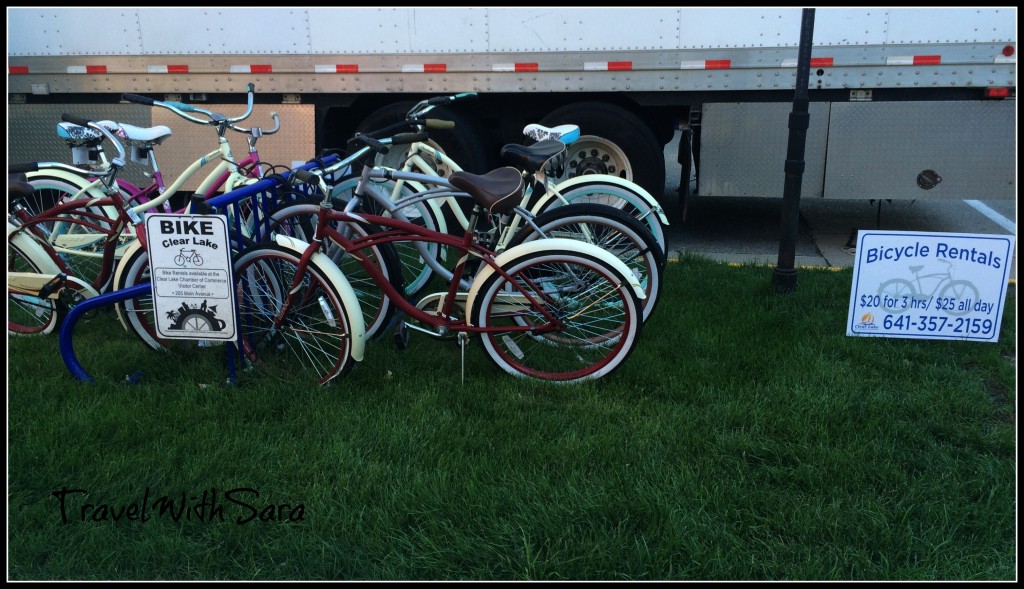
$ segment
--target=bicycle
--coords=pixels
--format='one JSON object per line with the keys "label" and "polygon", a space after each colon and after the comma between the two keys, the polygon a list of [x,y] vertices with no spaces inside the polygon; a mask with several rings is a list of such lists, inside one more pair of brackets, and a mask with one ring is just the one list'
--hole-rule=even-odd
{"label": "bicycle", "polygon": [[[649,317],[659,298],[661,286],[660,274],[666,261],[643,224],[621,211],[605,205],[577,203],[556,208],[535,218],[518,205],[509,213],[494,216],[496,220],[488,232],[477,234],[481,244],[499,253],[512,245],[556,234],[601,246],[623,260],[642,284],[646,295],[642,302],[644,321]],[[468,193],[460,191],[443,177],[375,168],[369,173],[371,179],[390,178],[414,182],[418,185],[429,183],[438,187],[395,201],[371,191],[367,200],[357,193],[344,203],[334,200],[332,207],[355,213],[365,210],[419,224],[431,230],[440,231],[423,204],[437,199],[470,198]],[[434,255],[442,246],[436,243],[398,243],[394,248],[400,251],[403,274],[419,282],[412,288],[406,287],[404,291],[408,299],[418,299],[430,287],[424,278],[436,273],[449,281],[453,275]],[[312,234],[320,204],[314,200],[295,200],[270,214],[272,229],[308,242],[312,240]],[[364,298],[370,289],[359,289],[368,337],[376,337],[390,320],[394,305],[377,292],[369,302]],[[334,165],[314,172],[320,194],[332,193],[324,178],[334,170],[351,165],[360,156],[351,156]],[[385,145],[405,144],[426,133],[422,132],[380,140]],[[346,277],[372,287],[372,280],[355,268],[345,270]],[[327,245],[326,250],[334,262],[347,259],[344,250]],[[402,121],[372,134],[384,134],[410,124]],[[518,178],[520,173],[510,167],[495,172]],[[443,122],[427,119],[422,126],[432,127],[441,126]],[[469,288],[469,282],[464,278],[462,287]],[[475,269],[469,266],[465,272],[469,274]],[[516,222],[506,222],[511,215]],[[348,227],[337,227],[343,233]]]}
{"label": "bicycle", "polygon": [[[250,160],[258,162],[254,142],[263,132],[259,129],[244,129],[233,124],[248,117],[252,110],[254,88],[250,83],[247,110],[242,116],[231,118],[185,105],[185,109],[209,115],[209,122],[177,113],[197,123],[216,125],[220,141],[218,150],[200,158],[157,197],[143,204],[132,206],[116,183],[116,172],[125,166],[124,147],[107,127],[70,115],[65,115],[64,120],[83,127],[88,126],[114,143],[119,154],[105,171],[83,170],[55,162],[44,162],[12,167],[31,172],[41,169],[54,169],[81,177],[92,176],[92,180],[81,180],[84,187],[70,199],[34,217],[16,203],[8,220],[9,259],[11,240],[35,240],[34,248],[30,249],[23,243],[16,251],[20,254],[30,251],[39,259],[43,253],[50,262],[34,261],[37,268],[55,266],[60,274],[73,277],[81,274],[65,260],[75,254],[100,258],[102,264],[90,289],[82,295],[86,298],[108,290],[112,283],[120,290],[142,281],[149,267],[143,240],[123,245],[122,238],[128,227],[137,228],[143,220],[139,213],[161,205],[196,171],[218,156],[223,158],[200,187],[203,192],[211,192],[218,182],[228,185],[243,179],[241,169],[234,162],[224,134],[228,128],[252,134]],[[132,331],[153,349],[162,349],[166,344],[156,338],[152,321],[145,315],[152,312],[150,304],[144,299],[130,299],[117,307],[118,317],[125,329]],[[20,333],[45,333],[53,330],[38,330],[9,321],[9,331]],[[70,246],[93,243],[100,252],[82,252],[80,248]],[[170,103],[169,108],[179,112],[179,103]],[[66,310],[56,310],[57,323]],[[117,211],[117,215],[111,218],[110,210]],[[118,258],[123,262],[113,269]],[[153,186],[163,185],[160,178]],[[9,308],[12,292],[9,288]],[[143,97],[136,98],[156,103]],[[247,170],[260,169],[258,165]]]}
{"label": "bicycle", "polygon": [[[547,142],[559,142],[570,145],[580,138],[579,128],[574,125],[560,125],[551,129],[535,123],[524,127],[524,135],[539,142],[530,148],[513,144],[504,146],[500,155],[533,176],[529,189],[530,203],[526,208],[535,216],[553,207],[574,202],[595,202],[620,208],[645,223],[667,257],[667,244],[664,228],[670,224],[658,201],[639,185],[614,175],[593,173],[580,174],[557,182],[553,179],[561,177],[568,154],[563,154],[557,165],[545,166],[534,165],[532,170],[524,169],[537,154],[549,150],[565,149]],[[406,152],[377,157],[378,166],[407,171],[417,171],[428,175],[447,176],[456,171],[464,171],[436,143],[424,141],[411,144]],[[462,209],[454,200],[429,203],[439,229],[446,231],[449,218],[464,230],[467,220]],[[421,101],[413,106],[406,115],[406,122],[421,120],[436,107],[475,96],[475,92],[436,97]],[[352,175],[343,176],[335,182],[334,195],[344,200],[349,198],[358,178]],[[392,189],[392,195],[395,200],[408,195],[404,190],[403,182],[396,182]],[[410,192],[422,192],[423,185],[413,185]],[[526,149],[532,150],[529,155],[523,155]],[[443,204],[448,204],[447,210],[440,209]]]}
{"label": "bicycle", "polygon": [[[972,282],[961,279],[954,279],[952,275],[952,261],[940,258],[936,260],[948,266],[944,272],[937,272],[921,275],[924,265],[912,265],[908,267],[915,277],[913,281],[900,278],[893,278],[882,283],[878,290],[880,306],[888,313],[901,314],[909,310],[926,308],[920,305],[931,306],[931,301],[935,302],[935,309],[953,316],[961,316],[971,312],[971,308],[959,308],[959,304],[966,300],[978,301],[980,297],[978,289]],[[935,282],[934,287],[929,290],[923,287],[922,279]]]}
{"label": "bicycle", "polygon": [[[149,166],[153,182],[144,188],[120,179],[116,183],[124,198],[136,204],[135,211],[141,214],[162,205],[164,212],[184,212],[170,210],[169,200],[199,169],[211,162],[219,162],[194,193],[207,199],[220,189],[229,190],[240,182],[263,176],[263,167],[254,143],[260,137],[278,132],[281,122],[276,113],[270,113],[276,125],[272,129],[242,128],[233,123],[247,118],[252,111],[252,87],[250,83],[248,108],[244,115],[226,120],[226,128],[246,134],[250,153],[241,161],[236,163],[222,128],[218,130],[218,149],[199,158],[168,187],[158,166],[153,148],[171,136],[171,130],[165,126],[145,128],[109,121],[99,121],[102,125],[116,134],[132,152],[132,161]],[[103,232],[90,231],[85,224],[58,222],[53,229],[38,223],[37,228],[50,229],[48,238],[56,251],[62,255],[77,276],[86,278],[102,293],[112,285],[98,282],[101,277],[108,280],[116,277],[102,269],[105,236]],[[81,169],[72,170],[54,163],[41,162],[40,169],[28,173],[29,181],[37,188],[31,198],[37,202],[65,202],[79,198],[99,198],[99,181],[84,174]],[[79,154],[73,158],[80,164],[102,160],[99,165],[83,168],[95,172],[102,172],[109,164],[103,152],[99,132],[65,122],[58,125],[60,134],[67,137],[73,151],[87,149],[94,154],[85,158]],[[197,124],[214,125],[222,116],[200,108],[175,102],[161,102],[135,95],[124,95],[125,100],[164,107]],[[120,235],[121,244],[113,255],[117,260],[132,252],[129,247],[134,238],[133,229],[129,224]],[[109,206],[96,210],[116,219],[117,211]],[[204,120],[189,116],[186,112],[201,113],[210,119]]]}
{"label": "bicycle", "polygon": [[[7,275],[8,289],[8,333],[18,335],[46,334],[52,332],[60,323],[69,305],[78,300],[98,295],[90,285],[73,276],[68,276],[36,242],[26,234],[13,234],[18,227],[7,221],[8,247]],[[28,183],[24,173],[8,174],[8,192],[9,200],[31,196],[33,186]],[[15,209],[22,205],[14,204]]]}
{"label": "bicycle", "polygon": [[[511,218],[495,219],[491,222],[491,247],[498,251],[510,244],[512,237],[522,233],[527,237],[530,226],[535,234],[555,230],[550,224],[555,222],[561,232],[575,224],[575,238],[596,242],[596,238],[586,224],[598,222],[600,216],[595,209],[585,210],[586,218],[573,223],[570,211],[551,215],[556,207],[586,202],[615,207],[627,212],[645,224],[655,245],[640,245],[649,240],[638,230],[629,238],[637,247],[621,251],[621,246],[607,240],[604,245],[616,249],[628,260],[640,256],[646,258],[646,269],[638,271],[649,295],[644,301],[645,321],[656,307],[660,290],[659,274],[667,259],[666,219],[658,203],[640,187],[618,177],[599,175],[579,176],[555,185],[550,179],[560,174],[566,158],[566,145],[580,136],[576,125],[562,125],[553,129],[533,124],[524,127],[524,134],[533,139],[547,139],[531,146],[506,145],[501,154],[520,170],[529,187],[522,204]],[[440,184],[435,180],[400,179],[390,183],[392,200],[403,203],[402,208],[406,215],[430,228],[456,234],[455,228],[464,229],[467,221],[462,208],[456,201],[457,194],[438,195],[426,200],[426,207],[412,194],[426,194],[425,183]],[[377,155],[377,163],[388,162],[390,168],[406,172],[414,170],[438,179],[461,168],[433,144],[427,140],[412,143],[400,158]],[[434,270],[419,250],[399,243],[397,250],[402,263],[407,293],[410,298],[418,298],[427,289]],[[475,94],[460,94],[452,96],[436,97],[419,102],[409,110],[405,122],[415,130],[426,130],[421,117],[433,108]],[[348,161],[337,163],[327,174],[340,174],[342,179],[333,181],[333,194],[343,201],[350,201],[357,178],[346,172]],[[442,246],[429,244],[425,253],[436,263],[448,258]],[[379,203],[369,203],[373,212],[381,213],[389,209]],[[618,230],[610,232],[606,229],[603,236],[622,235]],[[444,126],[433,120],[434,128],[450,128],[453,123]],[[368,133],[379,138],[381,131]]]}
{"label": "bicycle", "polygon": [[[99,129],[113,141],[120,154],[111,160],[110,167],[98,177],[108,198],[81,200],[60,204],[50,210],[57,212],[50,218],[43,214],[21,223],[27,213],[19,202],[13,202],[7,225],[8,263],[8,332],[14,334],[48,334],[58,326],[70,307],[99,294],[90,284],[72,274],[60,256],[56,254],[41,227],[42,223],[60,221],[60,212],[75,211],[75,221],[98,231],[103,223],[115,225],[105,213],[95,211],[104,207],[121,205],[125,217],[141,224],[141,219],[122,198],[115,184],[116,173],[125,165],[123,148],[109,130],[65,113],[63,119],[78,123],[84,123]],[[9,177],[9,196],[31,195],[31,185],[25,179],[25,169],[35,165],[23,166],[11,166],[11,170],[21,176]],[[110,231],[105,248],[111,252],[118,232]],[[116,227],[122,227],[126,222],[120,217],[116,222]],[[103,267],[109,271],[111,260],[107,259]]]}
{"label": "bicycle", "polygon": [[[166,108],[194,123],[215,126],[218,136],[218,149],[197,159],[169,186],[165,186],[150,145],[147,156],[153,169],[154,183],[128,197],[120,190],[124,202],[147,201],[121,212],[112,201],[96,197],[97,187],[108,181],[112,184],[109,190],[120,189],[121,185],[106,175],[80,181],[82,187],[62,204],[42,214],[30,217],[22,210],[17,231],[30,231],[40,242],[64,273],[71,275],[84,274],[80,267],[72,269],[65,259],[74,260],[73,255],[102,260],[93,282],[96,292],[105,292],[111,288],[122,290],[148,280],[148,259],[144,243],[135,240],[131,230],[138,222],[131,217],[164,204],[197,171],[211,162],[218,162],[193,195],[193,200],[209,198],[221,187],[228,188],[259,179],[264,170],[255,145],[259,137],[276,132],[280,127],[279,117],[273,112],[274,129],[244,128],[234,125],[252,113],[254,87],[249,83],[247,108],[243,115],[231,118],[196,107],[175,102],[163,102],[136,95],[123,95],[126,100]],[[182,344],[156,337],[151,299],[148,295],[115,304],[116,315],[125,329],[132,332],[151,348],[158,350]],[[246,134],[250,153],[240,162],[235,162],[225,134],[228,129]],[[29,165],[35,170],[42,166],[76,178],[96,174],[97,170],[85,171],[54,162]],[[131,127],[125,132],[137,142],[147,137],[149,141],[162,140],[167,136],[159,130],[167,128],[140,129]],[[248,219],[245,223],[234,223],[235,228],[244,229],[252,224],[253,210],[241,207],[234,213]],[[234,243],[245,243],[252,230],[236,232]],[[48,231],[44,230],[51,222],[63,226],[64,230]],[[82,243],[93,244],[98,251],[83,251]],[[209,121],[190,116],[185,112],[195,112],[206,116]],[[131,235],[129,243],[124,243],[126,233]],[[117,142],[118,152],[123,154],[123,147]],[[160,195],[150,199],[146,197],[156,193]],[[110,211],[118,211],[112,220]],[[123,125],[113,128],[123,130]]]}
{"label": "bicycle", "polygon": [[[642,287],[621,261],[596,246],[560,238],[538,240],[497,254],[476,242],[475,225],[484,211],[506,212],[521,199],[522,177],[477,176],[457,172],[454,179],[468,189],[475,201],[466,233],[460,238],[393,217],[334,210],[329,193],[321,199],[313,241],[309,244],[282,234],[238,254],[235,265],[241,333],[241,354],[251,363],[269,371],[280,370],[293,378],[296,360],[314,373],[322,385],[347,372],[362,357],[365,346],[361,313],[349,314],[345,307],[359,304],[354,293],[323,250],[328,240],[353,256],[394,304],[432,335],[444,337],[453,332],[463,346],[471,333],[480,335],[490,360],[510,374],[557,382],[570,382],[601,377],[620,367],[635,347],[642,326],[640,301],[644,296]],[[370,245],[405,241],[439,243],[460,253],[447,291],[436,298],[436,306],[429,310],[411,303],[361,251]],[[369,182],[372,165],[366,158],[387,149],[383,143],[361,134],[353,140],[362,145],[353,157],[363,165],[357,195],[375,191]],[[332,222],[378,226],[384,231],[352,239],[335,229]],[[459,290],[469,257],[482,259],[486,267],[474,277],[468,291]]]}
{"label": "bicycle", "polygon": [[184,267],[187,262],[195,266],[200,266],[203,264],[203,260],[196,249],[187,250],[181,247],[180,254],[175,256],[174,261],[176,265]]}

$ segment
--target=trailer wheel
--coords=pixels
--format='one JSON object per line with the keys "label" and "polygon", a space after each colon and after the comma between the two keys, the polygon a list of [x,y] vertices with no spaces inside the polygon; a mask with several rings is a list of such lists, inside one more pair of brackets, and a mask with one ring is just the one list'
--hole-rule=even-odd
{"label": "trailer wheel", "polygon": [[[458,112],[457,108],[437,107],[428,113],[427,118],[447,120],[454,122],[456,126],[450,130],[430,130],[430,141],[435,143],[465,171],[476,174],[483,174],[493,169],[491,152],[497,150],[489,148],[478,123],[468,115]],[[418,101],[402,101],[387,105],[369,114],[356,128],[356,132],[362,133],[376,130],[404,119],[409,110]],[[391,158],[385,159],[385,166],[400,167],[401,157],[401,150],[393,148]],[[392,160],[399,161],[399,166],[394,166]]]}
{"label": "trailer wheel", "polygon": [[652,131],[638,116],[618,106],[595,102],[583,102],[564,106],[550,113],[541,120],[540,124],[551,127],[563,124],[574,124],[580,127],[581,137],[568,146],[568,158],[564,176],[559,180],[583,174],[596,173],[610,174],[635,182],[655,195],[663,195],[665,187],[664,151]]}

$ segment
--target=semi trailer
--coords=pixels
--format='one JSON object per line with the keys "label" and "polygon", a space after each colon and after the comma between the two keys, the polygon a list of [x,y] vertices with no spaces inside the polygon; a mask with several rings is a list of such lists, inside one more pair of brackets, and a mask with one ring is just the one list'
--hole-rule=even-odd
{"label": "semi trailer", "polygon": [[[521,132],[527,123],[580,125],[582,137],[571,145],[566,175],[605,172],[635,181],[658,198],[667,198],[665,145],[678,138],[679,199],[692,195],[781,197],[803,9],[795,8],[125,8],[50,8],[8,7],[8,67],[9,161],[54,160],[64,149],[52,128],[64,111],[143,126],[168,124],[176,135],[161,152],[163,170],[173,174],[212,139],[166,112],[122,101],[123,92],[192,103],[230,115],[243,110],[245,86],[255,83],[258,107],[248,123],[270,126],[269,111],[281,113],[282,131],[259,144],[264,161],[305,161],[323,148],[344,146],[348,137],[401,117],[412,103],[431,96],[473,93],[473,99],[458,101],[431,114],[455,121],[455,129],[432,136],[467,171],[482,173],[498,165],[501,145],[526,141]],[[816,8],[808,87],[810,103],[802,191],[803,198],[864,199],[1015,198],[1016,144],[1015,72],[1017,8]]]}

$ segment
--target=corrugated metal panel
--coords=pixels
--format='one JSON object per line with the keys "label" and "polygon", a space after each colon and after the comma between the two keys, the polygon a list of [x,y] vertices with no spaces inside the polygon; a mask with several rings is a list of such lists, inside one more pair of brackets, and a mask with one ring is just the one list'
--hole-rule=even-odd
{"label": "corrugated metal panel", "polygon": [[[884,103],[838,103],[833,105],[828,143],[828,163],[825,181],[825,196],[831,198],[940,199],[944,198],[995,199],[1014,198],[1016,157],[1006,157],[1015,153],[1015,127],[1005,123],[1014,119],[1015,101],[978,102]],[[929,190],[918,186],[919,175],[925,186],[930,186],[928,169],[942,179]]]}
{"label": "corrugated metal panel", "polygon": [[[788,118],[793,108],[792,103],[709,103],[704,105],[701,124],[703,129],[700,146],[699,194],[705,196],[736,196],[781,197],[784,189],[785,177],[784,167],[789,139]],[[801,197],[822,197],[822,190],[828,129],[828,103],[811,103],[809,107],[810,120],[805,147],[806,168],[803,177]]]}
{"label": "corrugated metal panel", "polygon": [[[151,126],[151,108],[140,105],[80,104],[58,104],[24,105],[9,105],[8,135],[10,163],[24,163],[40,161],[51,161],[72,164],[72,154],[66,143],[56,135],[56,126],[61,120],[61,114],[66,113],[102,120],[107,119],[143,127]],[[146,185],[152,182],[142,175],[142,167],[130,162],[120,176],[136,184]],[[109,158],[117,154],[112,146],[104,145]],[[168,145],[177,140],[176,135],[167,140]]]}
{"label": "corrugated metal panel", "polygon": [[[314,156],[314,106],[297,104],[293,105],[255,105],[253,114],[238,125],[249,128],[254,126],[272,128],[273,123],[270,112],[277,111],[281,119],[281,130],[275,134],[261,138],[256,145],[263,162],[291,167],[293,161],[306,161]],[[172,144],[166,145],[158,154],[158,160],[168,184],[199,157],[217,148],[216,134],[212,128],[191,123],[164,109],[152,109],[154,124],[168,125],[175,133]],[[227,135],[236,161],[243,159],[248,154],[248,148],[244,135],[229,131]],[[207,105],[202,108],[232,116],[244,111],[244,105],[235,104],[223,105],[217,104]],[[185,185],[184,190],[194,190],[211,170],[213,166],[208,166],[196,173],[195,177]]]}

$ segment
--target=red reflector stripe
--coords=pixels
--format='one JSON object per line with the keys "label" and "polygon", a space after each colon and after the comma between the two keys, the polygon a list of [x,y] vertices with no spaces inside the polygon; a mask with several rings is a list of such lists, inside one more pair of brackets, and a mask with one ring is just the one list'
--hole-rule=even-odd
{"label": "red reflector stripe", "polygon": [[941,56],[937,55],[925,55],[921,56],[914,56],[913,61],[913,65],[939,65],[941,62]]}
{"label": "red reflector stripe", "polygon": [[429,73],[441,73],[446,72],[446,64],[424,64],[423,71]]}
{"label": "red reflector stripe", "polygon": [[103,74],[107,73],[107,66],[102,66],[86,65],[86,74]]}
{"label": "red reflector stripe", "polygon": [[337,64],[335,69],[337,73],[359,73],[359,68],[358,64]]}
{"label": "red reflector stripe", "polygon": [[538,72],[538,63],[514,63],[514,70],[517,72]]}
{"label": "red reflector stripe", "polygon": [[990,98],[1005,98],[1009,96],[1009,88],[986,88],[986,96]]}
{"label": "red reflector stripe", "polygon": [[829,57],[827,58],[812,58],[810,62],[810,67],[833,67],[833,58]]}
{"label": "red reflector stripe", "polygon": [[9,66],[9,74],[28,74],[30,69],[26,66]]}
{"label": "red reflector stripe", "polygon": [[189,67],[186,65],[167,65],[167,73],[189,73]]}
{"label": "red reflector stripe", "polygon": [[272,66],[267,64],[259,64],[255,65],[250,65],[250,73],[272,73]]}
{"label": "red reflector stripe", "polygon": [[608,71],[628,71],[632,70],[632,61],[612,61],[608,63]]}
{"label": "red reflector stripe", "polygon": [[731,60],[705,60],[705,69],[731,69]]}

